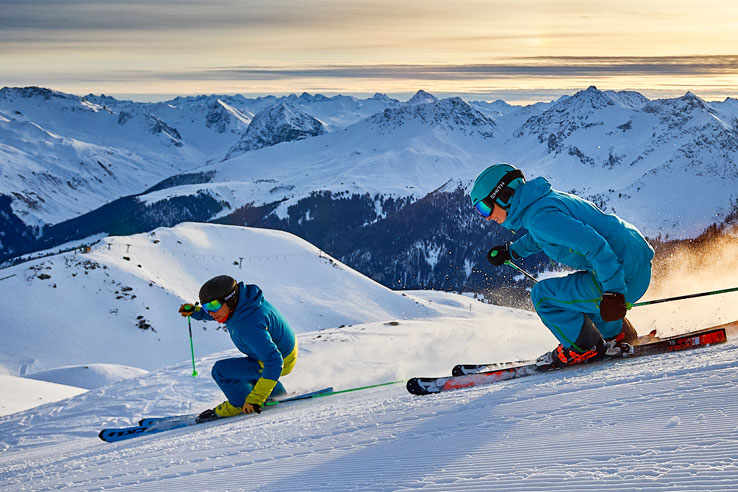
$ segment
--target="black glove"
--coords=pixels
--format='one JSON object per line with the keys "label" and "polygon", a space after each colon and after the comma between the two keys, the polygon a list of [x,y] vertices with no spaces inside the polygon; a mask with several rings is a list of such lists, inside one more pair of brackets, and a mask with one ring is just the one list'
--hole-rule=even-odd
{"label": "black glove", "polygon": [[496,246],[491,249],[487,252],[487,260],[491,265],[496,266],[501,266],[512,259],[511,254],[509,248],[509,243],[504,243],[506,244]]}
{"label": "black glove", "polygon": [[624,295],[620,293],[610,292],[605,292],[602,296],[600,304],[600,315],[603,320],[608,322],[622,319],[627,315],[627,310]]}

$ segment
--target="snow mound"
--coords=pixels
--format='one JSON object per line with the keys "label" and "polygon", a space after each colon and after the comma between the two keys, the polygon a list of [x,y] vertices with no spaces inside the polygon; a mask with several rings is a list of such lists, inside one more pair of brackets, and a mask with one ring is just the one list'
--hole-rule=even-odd
{"label": "snow mound", "polygon": [[133,367],[113,364],[87,364],[89,365],[67,366],[58,368],[34,373],[23,376],[30,379],[89,389],[93,389],[109,385],[124,379],[141,376],[147,373],[147,371]]}
{"label": "snow mound", "polygon": [[0,417],[20,412],[45,404],[52,403],[69,398],[85,392],[86,390],[76,387],[42,381],[30,380],[20,377],[5,375],[0,375],[0,393],[2,397],[0,401]]}

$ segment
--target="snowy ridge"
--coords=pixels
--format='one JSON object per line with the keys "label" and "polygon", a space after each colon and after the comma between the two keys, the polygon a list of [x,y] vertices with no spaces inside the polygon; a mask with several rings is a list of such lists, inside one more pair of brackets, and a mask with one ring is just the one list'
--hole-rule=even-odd
{"label": "snowy ridge", "polygon": [[[110,363],[152,370],[179,361],[190,353],[186,322],[176,311],[182,302],[195,302],[200,285],[217,274],[229,274],[245,282],[259,284],[267,298],[283,312],[296,331],[302,332],[372,321],[398,320],[434,314],[435,308],[415,301],[381,286],[337,261],[303,240],[284,232],[228,226],[185,223],[171,229],[158,229],[147,234],[107,238],[86,254],[67,253],[33,261],[4,270],[2,287],[22,298],[39,299],[42,295],[45,305],[60,306],[63,316],[53,309],[9,312],[4,325],[4,342],[0,348],[0,364],[8,374],[22,375],[67,365]],[[214,323],[192,322],[198,352],[207,354],[229,348],[231,339]]]}

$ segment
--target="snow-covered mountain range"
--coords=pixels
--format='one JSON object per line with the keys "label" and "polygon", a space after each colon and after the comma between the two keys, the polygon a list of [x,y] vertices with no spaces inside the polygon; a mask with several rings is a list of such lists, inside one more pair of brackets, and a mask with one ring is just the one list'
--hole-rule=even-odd
{"label": "snow-covered mountain range", "polygon": [[738,204],[738,101],[708,102],[691,93],[675,99],[651,100],[636,92],[601,91],[592,87],[555,101],[522,107],[453,98],[440,100],[423,91],[404,103],[379,94],[364,100],[346,96],[309,95],[247,99],[240,96],[202,96],[149,104],[120,101],[104,96],[77,97],[37,88],[0,90],[0,168],[3,178],[0,190],[0,259],[100,234],[131,234],[190,220],[276,228],[293,232],[388,286],[478,289],[489,281],[480,271],[480,256],[493,242],[508,239],[509,234],[481,223],[469,208],[466,192],[477,173],[492,162],[510,162],[522,168],[529,177],[547,176],[556,188],[589,198],[607,211],[615,211],[655,240],[695,238],[710,226],[736,219]]}

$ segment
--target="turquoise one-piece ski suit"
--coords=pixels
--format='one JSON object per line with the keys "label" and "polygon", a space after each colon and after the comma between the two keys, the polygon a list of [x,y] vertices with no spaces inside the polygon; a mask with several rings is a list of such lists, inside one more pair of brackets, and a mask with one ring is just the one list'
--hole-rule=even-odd
{"label": "turquoise one-piece ski suit", "polygon": [[603,292],[615,292],[624,294],[626,302],[634,303],[644,295],[651,280],[651,261],[655,252],[639,231],[632,225],[612,214],[606,214],[591,202],[570,194],[554,190],[545,178],[539,177],[523,184],[513,195],[507,216],[501,225],[513,231],[525,228],[526,234],[510,244],[510,251],[513,258],[525,257],[541,251],[552,259],[579,271],[562,277],[544,279],[533,286],[531,296],[534,307],[543,322],[564,347],[570,348],[577,339],[584,323],[584,314],[588,315],[605,339],[615,337],[622,330],[622,320],[604,322],[598,313]]}

